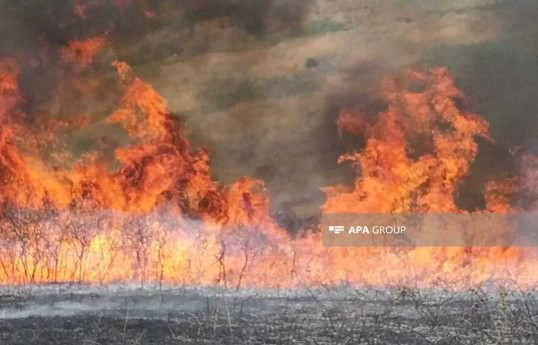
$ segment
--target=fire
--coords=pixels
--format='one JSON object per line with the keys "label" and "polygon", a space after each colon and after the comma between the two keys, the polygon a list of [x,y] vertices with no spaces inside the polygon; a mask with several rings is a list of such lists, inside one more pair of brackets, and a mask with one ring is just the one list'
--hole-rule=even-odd
{"label": "fire", "polygon": [[[210,179],[209,153],[203,149],[193,154],[183,134],[181,125],[154,89],[133,75],[128,65],[121,62],[114,63],[119,75],[119,87],[122,91],[118,108],[107,117],[108,122],[122,124],[133,141],[133,145],[117,148],[115,155],[121,167],[111,173],[96,154],[87,155],[66,170],[50,169],[35,156],[23,153],[18,147],[17,136],[32,135],[22,124],[20,107],[24,99],[18,92],[16,62],[5,60],[0,74],[2,117],[8,125],[2,128],[2,241],[0,281],[4,283],[23,283],[47,281],[84,281],[101,283],[120,280],[159,281],[174,283],[197,283],[239,286],[243,283],[268,285],[290,265],[277,263],[283,249],[277,244],[289,242],[287,234],[270,217],[269,204],[261,181],[243,177],[231,186],[222,186]],[[61,56],[73,56],[78,67],[86,67],[89,53],[66,55],[63,51]],[[249,273],[254,266],[263,271],[255,279]],[[77,44],[71,43],[69,48],[86,46],[88,41]]]}
{"label": "fire", "polygon": [[[408,72],[406,76],[387,81],[380,93],[387,105],[387,110],[377,116],[377,121],[366,128],[367,144],[363,152],[343,155],[339,161],[351,161],[360,168],[360,176],[351,190],[342,193],[343,187],[324,188],[329,197],[322,209],[326,212],[438,212],[452,213],[458,211],[453,199],[458,184],[467,173],[477,151],[477,145],[473,139],[477,136],[488,138],[488,124],[475,114],[460,112],[456,107],[452,98],[461,96],[445,69],[434,69],[426,73]],[[340,123],[342,128],[354,133],[357,127],[348,128],[351,122],[349,112],[343,112]],[[419,83],[425,90],[421,92],[410,92],[409,88],[412,83]]]}
{"label": "fire", "polygon": [[106,39],[102,37],[98,37],[80,41],[72,41],[68,43],[67,47],[63,48],[61,52],[61,58],[66,62],[72,62],[78,65],[82,70],[92,63],[95,57],[103,45],[107,44]]}
{"label": "fire", "polygon": [[[455,101],[463,96],[454,84],[445,68],[436,68],[425,72],[409,71],[400,77],[387,80],[381,89],[380,95],[387,105],[387,109],[376,116],[369,125],[365,123],[364,115],[359,113],[354,116],[347,110],[342,111],[338,124],[341,129],[356,135],[366,131],[366,146],[362,151],[342,155],[340,161],[350,161],[355,164],[358,176],[353,186],[339,186],[323,188],[329,197],[321,210],[325,212],[342,213],[350,212],[363,213],[452,213],[467,212],[458,208],[454,201],[458,186],[466,175],[477,153],[476,136],[492,141],[488,133],[488,124],[479,115],[459,110]],[[337,250],[335,267],[339,268],[330,278],[331,282],[346,281],[362,281],[378,285],[387,282],[405,282],[426,286],[448,281],[455,285],[470,286],[489,280],[512,280],[520,284],[534,285],[537,281],[536,254],[530,249],[481,248],[437,248],[395,249],[355,249]],[[516,211],[509,204],[518,186],[514,181],[490,181],[485,194],[487,205],[485,212],[507,213]],[[499,224],[484,224],[485,236],[496,236],[506,230]],[[360,263],[363,269],[350,270],[349,261]],[[323,266],[318,270],[322,272],[329,267]]]}
{"label": "fire", "polygon": [[[262,181],[245,177],[228,186],[212,181],[208,153],[204,149],[193,152],[183,131],[183,125],[170,111],[166,103],[152,87],[137,77],[125,62],[116,62],[118,105],[106,118],[106,122],[123,125],[132,143],[113,152],[120,168],[110,169],[98,152],[87,154],[65,168],[51,167],[38,154],[41,141],[53,139],[57,128],[83,126],[90,120],[70,123],[53,123],[36,116],[36,126],[48,130],[46,134],[36,134],[25,121],[24,98],[19,89],[19,67],[16,61],[3,58],[0,62],[0,115],[3,125],[0,129],[0,283],[17,284],[44,282],[81,282],[102,283],[131,280],[143,283],[198,284],[216,284],[228,287],[279,287],[341,283],[382,285],[404,283],[429,286],[443,282],[453,287],[469,286],[492,280],[513,280],[520,286],[537,285],[536,253],[528,249],[478,248],[322,248],[320,234],[313,229],[293,237],[272,219],[266,190]],[[411,71],[385,82],[379,92],[388,107],[374,118],[344,109],[338,123],[340,129],[367,138],[363,151],[344,154],[339,161],[351,161],[358,172],[354,185],[326,187],[327,200],[322,208],[322,212],[462,212],[453,199],[459,185],[468,172],[477,152],[476,136],[490,140],[487,122],[475,114],[459,110],[455,100],[462,96],[445,69],[439,68],[423,72]],[[521,185],[536,195],[535,176],[536,160],[527,156],[528,174],[517,181],[490,181],[485,194],[488,212],[514,212],[511,201]],[[60,53],[62,63],[79,79],[107,40],[99,38],[70,43]],[[70,156],[65,152],[56,152],[59,157]],[[26,138],[25,146],[18,138]]]}

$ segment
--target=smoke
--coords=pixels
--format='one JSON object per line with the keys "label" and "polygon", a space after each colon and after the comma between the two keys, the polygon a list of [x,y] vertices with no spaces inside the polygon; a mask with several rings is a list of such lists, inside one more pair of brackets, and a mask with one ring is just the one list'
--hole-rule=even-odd
{"label": "smoke", "polygon": [[[468,53],[474,46],[495,44],[504,34],[505,14],[491,1],[461,1],[453,3],[421,1],[384,3],[373,1],[314,1],[304,21],[301,33],[275,42],[266,37],[254,43],[245,42],[241,47],[233,50],[217,49],[213,52],[161,66],[156,73],[154,68],[138,69],[170,101],[172,109],[186,119],[194,143],[208,146],[212,154],[212,166],[217,179],[230,182],[240,175],[254,176],[266,180],[275,211],[284,212],[283,218],[293,224],[299,218],[316,215],[325,198],[319,187],[350,182],[354,171],[348,166],[335,164],[339,155],[345,152],[361,149],[361,138],[338,133],[335,123],[341,109],[359,107],[374,116],[383,106],[374,95],[382,78],[394,75],[409,67],[426,67],[448,64],[433,54],[445,47],[460,47]],[[481,197],[485,182],[484,175],[473,171],[474,176],[480,176],[475,183],[468,183],[461,198],[467,208],[481,208]],[[456,70],[458,80],[465,70]],[[473,89],[464,91],[474,96]]]}
{"label": "smoke", "polygon": [[[538,73],[535,64],[538,48],[531,41],[538,29],[534,19],[538,7],[529,0],[520,2],[479,0],[438,1],[316,0],[229,0],[183,1],[123,0],[74,1],[4,0],[0,2],[0,55],[13,56],[22,63],[22,88],[28,113],[44,113],[52,119],[85,123],[80,128],[58,133],[55,143],[43,151],[50,154],[60,147],[69,149],[75,157],[94,150],[113,162],[112,151],[130,141],[121,126],[105,123],[104,119],[118,104],[117,77],[109,63],[120,59],[132,65],[136,74],[153,85],[167,100],[175,114],[184,120],[194,147],[205,146],[212,152],[211,165],[216,179],[228,184],[244,174],[265,180],[271,193],[274,211],[282,214],[286,222],[317,215],[325,197],[318,187],[350,182],[354,171],[348,166],[336,166],[337,157],[344,152],[361,149],[361,138],[338,132],[335,123],[341,109],[359,107],[373,116],[384,106],[375,98],[375,90],[382,79],[409,67],[448,66],[458,85],[470,97],[468,106],[491,122],[493,135],[499,140],[494,148],[485,142],[458,199],[465,208],[479,207],[486,176],[511,175],[514,169],[507,150],[499,150],[495,147],[519,145],[537,151],[535,112],[537,107]],[[105,37],[110,45],[100,50],[93,65],[83,72],[58,67],[59,49],[73,40],[83,40],[92,37]],[[495,165],[505,167],[494,172],[490,168]]]}
{"label": "smoke", "polygon": [[538,55],[538,47],[531,43],[538,32],[538,25],[534,19],[538,11],[538,4],[533,1],[519,1],[517,2],[500,2],[492,7],[502,25],[499,35],[496,39],[471,45],[442,45],[430,52],[425,59],[430,63],[448,65],[462,91],[475,97],[475,109],[490,122],[493,135],[499,140],[499,145],[507,147],[517,144],[538,153],[538,143],[533,133],[537,130],[536,111],[537,102],[535,96],[538,92],[538,70],[535,62]]}

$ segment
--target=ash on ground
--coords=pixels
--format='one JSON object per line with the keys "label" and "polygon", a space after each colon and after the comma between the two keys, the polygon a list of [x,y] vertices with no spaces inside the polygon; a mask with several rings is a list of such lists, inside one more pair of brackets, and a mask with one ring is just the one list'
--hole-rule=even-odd
{"label": "ash on ground", "polygon": [[84,285],[49,285],[45,286],[3,287],[0,299],[0,344],[70,344],[282,344],[535,344],[538,337],[538,301],[536,292],[501,288],[478,288],[455,292],[441,289],[418,289],[401,286],[384,289],[356,289],[344,286],[285,290],[236,290],[202,287],[147,287],[120,285],[100,287]]}

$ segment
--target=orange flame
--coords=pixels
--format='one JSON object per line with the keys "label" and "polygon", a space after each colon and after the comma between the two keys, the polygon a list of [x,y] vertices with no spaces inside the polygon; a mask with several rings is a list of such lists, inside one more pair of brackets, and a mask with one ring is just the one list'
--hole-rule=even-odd
{"label": "orange flame", "polygon": [[67,46],[61,50],[61,57],[63,61],[68,62],[75,63],[79,68],[83,69],[92,63],[95,57],[103,45],[107,44],[106,38],[100,37],[92,38],[81,41],[73,41],[69,42]]}
{"label": "orange flame", "polygon": [[[322,248],[319,232],[307,232],[293,238],[271,218],[269,201],[262,181],[244,177],[228,187],[211,180],[208,151],[192,152],[179,121],[170,112],[165,102],[152,87],[135,76],[127,64],[116,62],[122,99],[106,121],[121,124],[135,143],[117,149],[114,154],[121,167],[112,173],[96,154],[89,154],[68,169],[51,169],[38,158],[19,148],[18,137],[32,135],[23,125],[22,98],[18,90],[18,66],[13,60],[0,60],[0,118],[4,124],[0,129],[0,212],[0,282],[7,284],[19,283],[80,281],[103,283],[120,280],[185,284],[220,284],[228,287],[255,286],[276,287],[345,282],[380,285],[402,283],[429,286],[443,281],[453,287],[469,286],[493,279],[514,279],[517,284],[527,286],[537,284],[536,254],[529,249],[474,248]],[[353,186],[326,187],[327,199],[322,212],[463,212],[454,202],[454,194],[478,152],[474,137],[489,138],[487,123],[477,115],[460,111],[454,99],[462,96],[444,68],[423,72],[410,71],[401,77],[386,81],[380,93],[388,107],[371,122],[349,111],[343,112],[338,124],[341,129],[367,138],[363,151],[343,155],[340,160],[355,163],[358,176]],[[515,181],[491,181],[486,192],[488,212],[511,212],[510,200],[518,188]],[[69,44],[61,56],[83,68],[89,65],[103,41],[99,39]],[[523,180],[528,184],[536,180],[530,172]]]}

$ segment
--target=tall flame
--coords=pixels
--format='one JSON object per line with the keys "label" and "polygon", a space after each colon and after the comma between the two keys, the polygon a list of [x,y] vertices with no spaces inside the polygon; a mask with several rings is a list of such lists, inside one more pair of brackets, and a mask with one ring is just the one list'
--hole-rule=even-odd
{"label": "tall flame", "polygon": [[[271,218],[269,201],[262,181],[244,177],[227,187],[212,180],[207,150],[192,152],[180,123],[154,89],[137,77],[125,62],[115,62],[121,99],[105,121],[124,126],[133,144],[116,149],[114,155],[121,166],[112,172],[97,153],[86,155],[67,168],[50,168],[31,150],[22,150],[19,138],[25,138],[25,146],[37,146],[50,135],[37,135],[25,126],[24,100],[18,88],[19,68],[15,60],[1,59],[0,64],[0,155],[0,282],[5,284],[79,281],[103,283],[122,280],[184,284],[216,284],[238,288],[242,286],[288,286],[345,282],[376,285],[406,283],[427,286],[444,282],[454,287],[471,285],[494,279],[513,280],[520,285],[535,285],[538,281],[536,253],[529,249],[477,248],[322,248],[320,232],[308,231],[293,237]],[[444,68],[422,72],[412,71],[383,83],[380,94],[388,108],[371,120],[361,113],[343,111],[338,122],[340,129],[367,138],[363,151],[343,155],[340,160],[354,162],[358,178],[352,186],[324,187],[327,197],[322,212],[466,212],[457,207],[453,197],[478,152],[475,137],[489,138],[487,123],[477,115],[459,110],[454,100],[462,96]],[[75,72],[82,76],[106,40],[97,39],[71,43],[60,53],[64,64],[75,64]],[[488,212],[513,212],[510,202],[517,189],[517,182],[490,181],[486,193]],[[534,166],[523,180],[528,184],[535,183]]]}

